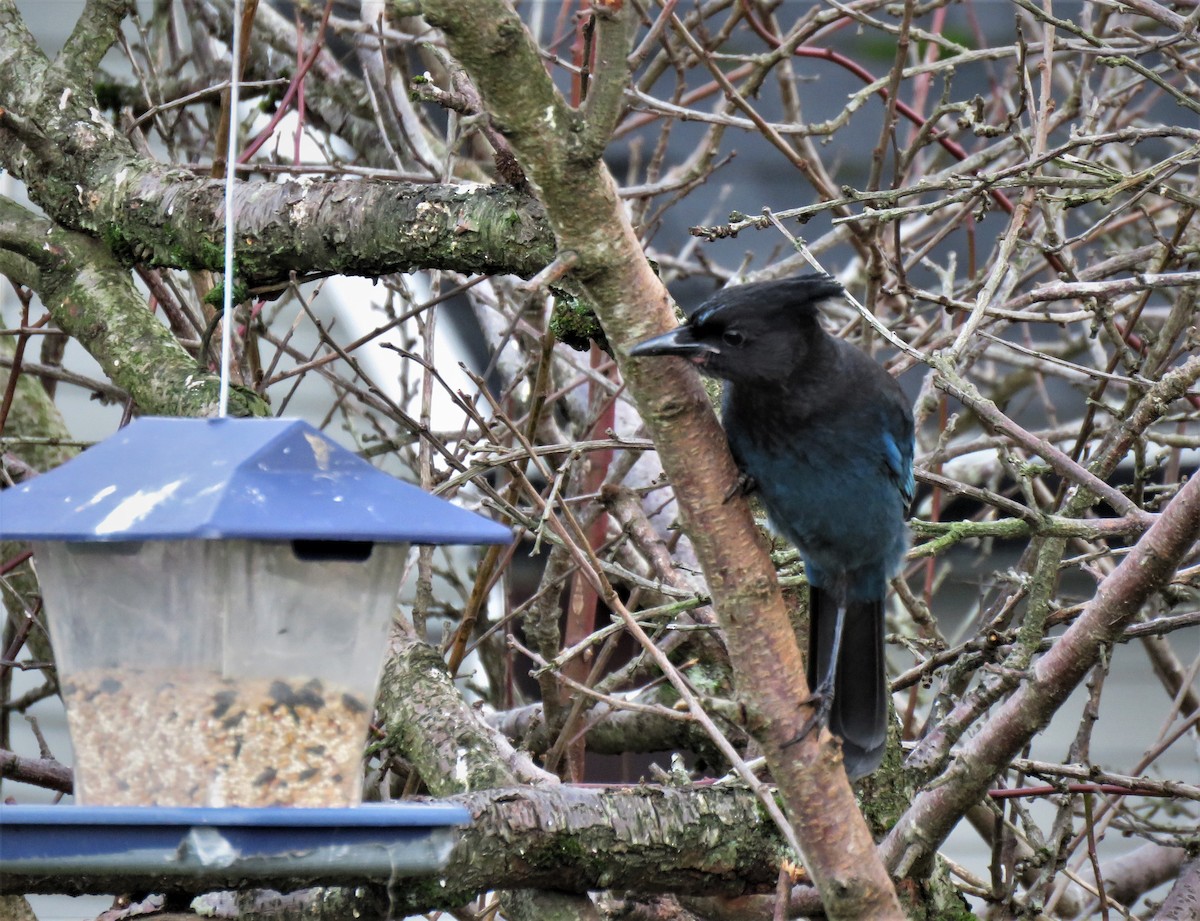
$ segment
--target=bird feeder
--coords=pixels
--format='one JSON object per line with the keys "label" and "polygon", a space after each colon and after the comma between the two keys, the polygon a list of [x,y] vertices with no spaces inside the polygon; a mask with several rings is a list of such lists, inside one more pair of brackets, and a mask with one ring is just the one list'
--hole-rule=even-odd
{"label": "bird feeder", "polygon": [[491,544],[510,541],[508,529],[382,473],[303,421],[142,418],[55,470],[0,493],[0,539],[32,541],[75,752],[75,796],[82,805],[349,807],[360,802],[363,745],[409,544]]}

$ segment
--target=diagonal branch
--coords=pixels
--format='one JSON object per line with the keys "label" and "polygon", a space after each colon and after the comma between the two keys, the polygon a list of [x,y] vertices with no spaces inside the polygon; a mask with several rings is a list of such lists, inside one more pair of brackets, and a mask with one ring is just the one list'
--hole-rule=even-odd
{"label": "diagonal branch", "polygon": [[0,0],[0,106],[11,107],[24,100],[35,96],[43,83],[48,64],[31,32],[27,28],[16,7],[15,0]]}
{"label": "diagonal branch", "polygon": [[57,85],[77,84],[87,87],[107,50],[116,42],[121,23],[129,10],[128,0],[87,0],[83,10],[66,42],[52,63],[47,79]]}
{"label": "diagonal branch", "polygon": [[[37,267],[36,277],[14,279],[35,288],[59,328],[79,341],[99,363],[110,379],[127,392],[143,412],[166,415],[203,416],[216,414],[218,377],[200,368],[164,325],[150,313],[125,269],[97,239],[65,230],[9,200],[0,198],[0,248],[15,252]],[[267,407],[254,393],[238,390],[230,412],[236,415],[265,415]]]}
{"label": "diagonal branch", "polygon": [[[712,409],[695,373],[671,362],[625,362],[621,368],[676,490],[682,518],[703,567],[759,741],[781,791],[807,863],[831,918],[897,918],[904,917],[841,767],[837,745],[826,732],[789,748],[803,721],[804,711],[797,704],[807,693],[800,656],[769,557],[765,553],[745,502],[724,500],[737,475]],[[576,254],[574,278],[586,290],[609,339],[620,349],[674,323],[670,298],[649,265],[618,198],[613,179],[595,152],[576,140],[578,113],[568,108],[546,74],[534,44],[511,9],[497,0],[435,0],[422,4],[426,19],[444,31],[449,49],[473,78],[497,128],[506,135],[544,205],[560,250]],[[619,15],[634,16],[631,3]]]}
{"label": "diagonal branch", "polygon": [[1200,476],[1188,481],[1129,554],[1103,582],[1078,619],[1033,667],[1029,679],[967,744],[937,785],[919,795],[880,847],[887,865],[905,876],[930,858],[965,812],[985,794],[992,780],[1048,722],[1151,595],[1168,583],[1180,562],[1200,535]]}
{"label": "diagonal branch", "polygon": [[631,40],[630,27],[635,24],[633,19],[620,13],[620,4],[593,3],[592,10],[596,23],[595,63],[592,72],[593,76],[583,108],[584,124],[582,135],[585,145],[591,147],[594,156],[599,157],[607,145],[625,107],[624,94],[629,82],[629,75],[625,60]]}

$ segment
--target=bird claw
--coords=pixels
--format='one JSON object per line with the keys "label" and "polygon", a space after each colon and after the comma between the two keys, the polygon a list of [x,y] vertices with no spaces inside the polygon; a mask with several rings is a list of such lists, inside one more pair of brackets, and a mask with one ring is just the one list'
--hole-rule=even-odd
{"label": "bird claw", "polygon": [[829,722],[833,701],[832,682],[822,682],[800,706],[813,706],[813,713],[805,722],[793,738],[783,744],[784,749],[802,741],[815,730],[826,727]]}
{"label": "bird claw", "polygon": [[741,496],[747,496],[756,491],[758,487],[755,479],[747,474],[740,472],[734,484],[729,490],[724,497],[724,503],[728,503],[736,497]]}

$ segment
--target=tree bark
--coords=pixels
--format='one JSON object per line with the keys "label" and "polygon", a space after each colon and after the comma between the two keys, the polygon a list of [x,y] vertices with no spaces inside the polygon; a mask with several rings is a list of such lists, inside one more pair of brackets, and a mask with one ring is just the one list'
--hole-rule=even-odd
{"label": "tree bark", "polygon": [[[828,732],[812,733],[800,743],[791,744],[807,715],[798,702],[808,697],[801,658],[772,566],[745,502],[725,500],[738,475],[707,397],[695,373],[674,362],[625,362],[621,369],[674,486],[683,521],[704,570],[758,738],[788,810],[808,866],[831,918],[903,918],[900,906],[840,765],[840,750]],[[421,5],[426,18],[444,31],[450,51],[475,82],[496,128],[506,137],[545,208],[561,254],[571,253],[573,275],[592,301],[609,341],[621,355],[634,342],[674,324],[670,297],[650,267],[617,196],[615,183],[600,158],[621,107],[634,10],[630,4],[597,8],[596,62],[589,96],[578,110],[568,107],[551,82],[521,21],[503,3],[436,0]]]}
{"label": "tree bark", "polygon": [[[219,377],[200,364],[150,311],[132,282],[129,273],[102,243],[84,234],[65,230],[5,199],[0,199],[0,244],[21,254],[38,271],[14,276],[16,280],[27,284],[39,294],[59,329],[81,342],[115,384],[124,389],[142,412],[156,415],[203,417],[217,414]],[[246,416],[267,414],[267,404],[253,392],[237,386],[230,393],[230,414]]]}

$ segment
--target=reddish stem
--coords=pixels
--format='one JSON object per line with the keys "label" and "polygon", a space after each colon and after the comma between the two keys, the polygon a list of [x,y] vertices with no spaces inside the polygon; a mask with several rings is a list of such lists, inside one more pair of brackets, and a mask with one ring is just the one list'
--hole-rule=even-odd
{"label": "reddish stem", "polygon": [[1097,793],[1127,796],[1167,797],[1175,795],[1169,792],[1102,783],[1076,783],[1063,786],[1046,785],[1042,786],[990,790],[988,795],[993,799],[998,800],[1013,798],[1026,798],[1069,793],[1075,794],[1086,793]]}
{"label": "reddish stem", "polygon": [[[802,57],[821,58],[837,64],[857,76],[866,84],[874,83],[876,79],[868,70],[844,55],[831,49],[801,46],[794,49],[794,55]],[[753,30],[774,49],[782,44],[781,40],[763,25],[754,15],[748,0],[740,0],[743,14]],[[966,159],[967,153],[964,148],[935,127],[930,134],[940,145],[960,161]],[[901,100],[896,100],[896,110],[920,128],[924,128],[928,122],[923,116]],[[993,189],[990,193],[1000,207],[1009,214],[1013,213],[1014,207],[1011,201],[1000,191]],[[882,87],[876,93],[886,101],[889,97],[887,89]]]}
{"label": "reddish stem", "polygon": [[[304,83],[299,81],[296,96],[297,124],[293,139],[293,151],[294,165],[300,165],[302,135],[306,114]],[[299,9],[296,9],[296,51],[298,72],[304,65],[303,42],[303,29]]]}
{"label": "reddish stem", "polygon": [[[868,84],[875,82],[875,78],[870,72],[853,60],[831,49],[800,46],[794,49],[795,56],[819,58],[835,63],[854,74]],[[741,0],[741,7],[744,17],[754,31],[773,48],[781,47],[782,41],[762,24],[754,15],[748,0]],[[968,155],[965,149],[938,129],[931,127],[930,136],[959,161],[965,160]],[[902,101],[896,99],[896,110],[922,129],[929,124],[923,116]],[[1014,211],[1014,206],[1010,199],[999,190],[993,189],[988,193],[1001,209],[1011,215]],[[1056,272],[1063,272],[1066,268],[1055,253],[1047,253],[1043,256]],[[885,87],[876,91],[885,101],[890,97]]]}
{"label": "reddish stem", "polygon": [[14,349],[9,376],[0,404],[0,432],[3,432],[15,398],[15,393],[21,374],[21,369],[24,353],[29,337],[26,331],[29,327],[29,306],[31,294],[22,292],[18,289],[22,304],[21,317],[19,325],[20,331]]}
{"label": "reddish stem", "polygon": [[4,576],[11,572],[33,556],[32,551],[27,550],[6,561],[0,562],[0,576]]}
{"label": "reddish stem", "polygon": [[269,123],[239,156],[238,163],[244,164],[260,149],[273,134],[279,123],[289,111],[293,101],[297,96],[302,82],[313,65],[324,46],[324,35],[326,26],[332,10],[333,0],[327,0],[318,29],[314,45],[295,73],[289,86]]}

